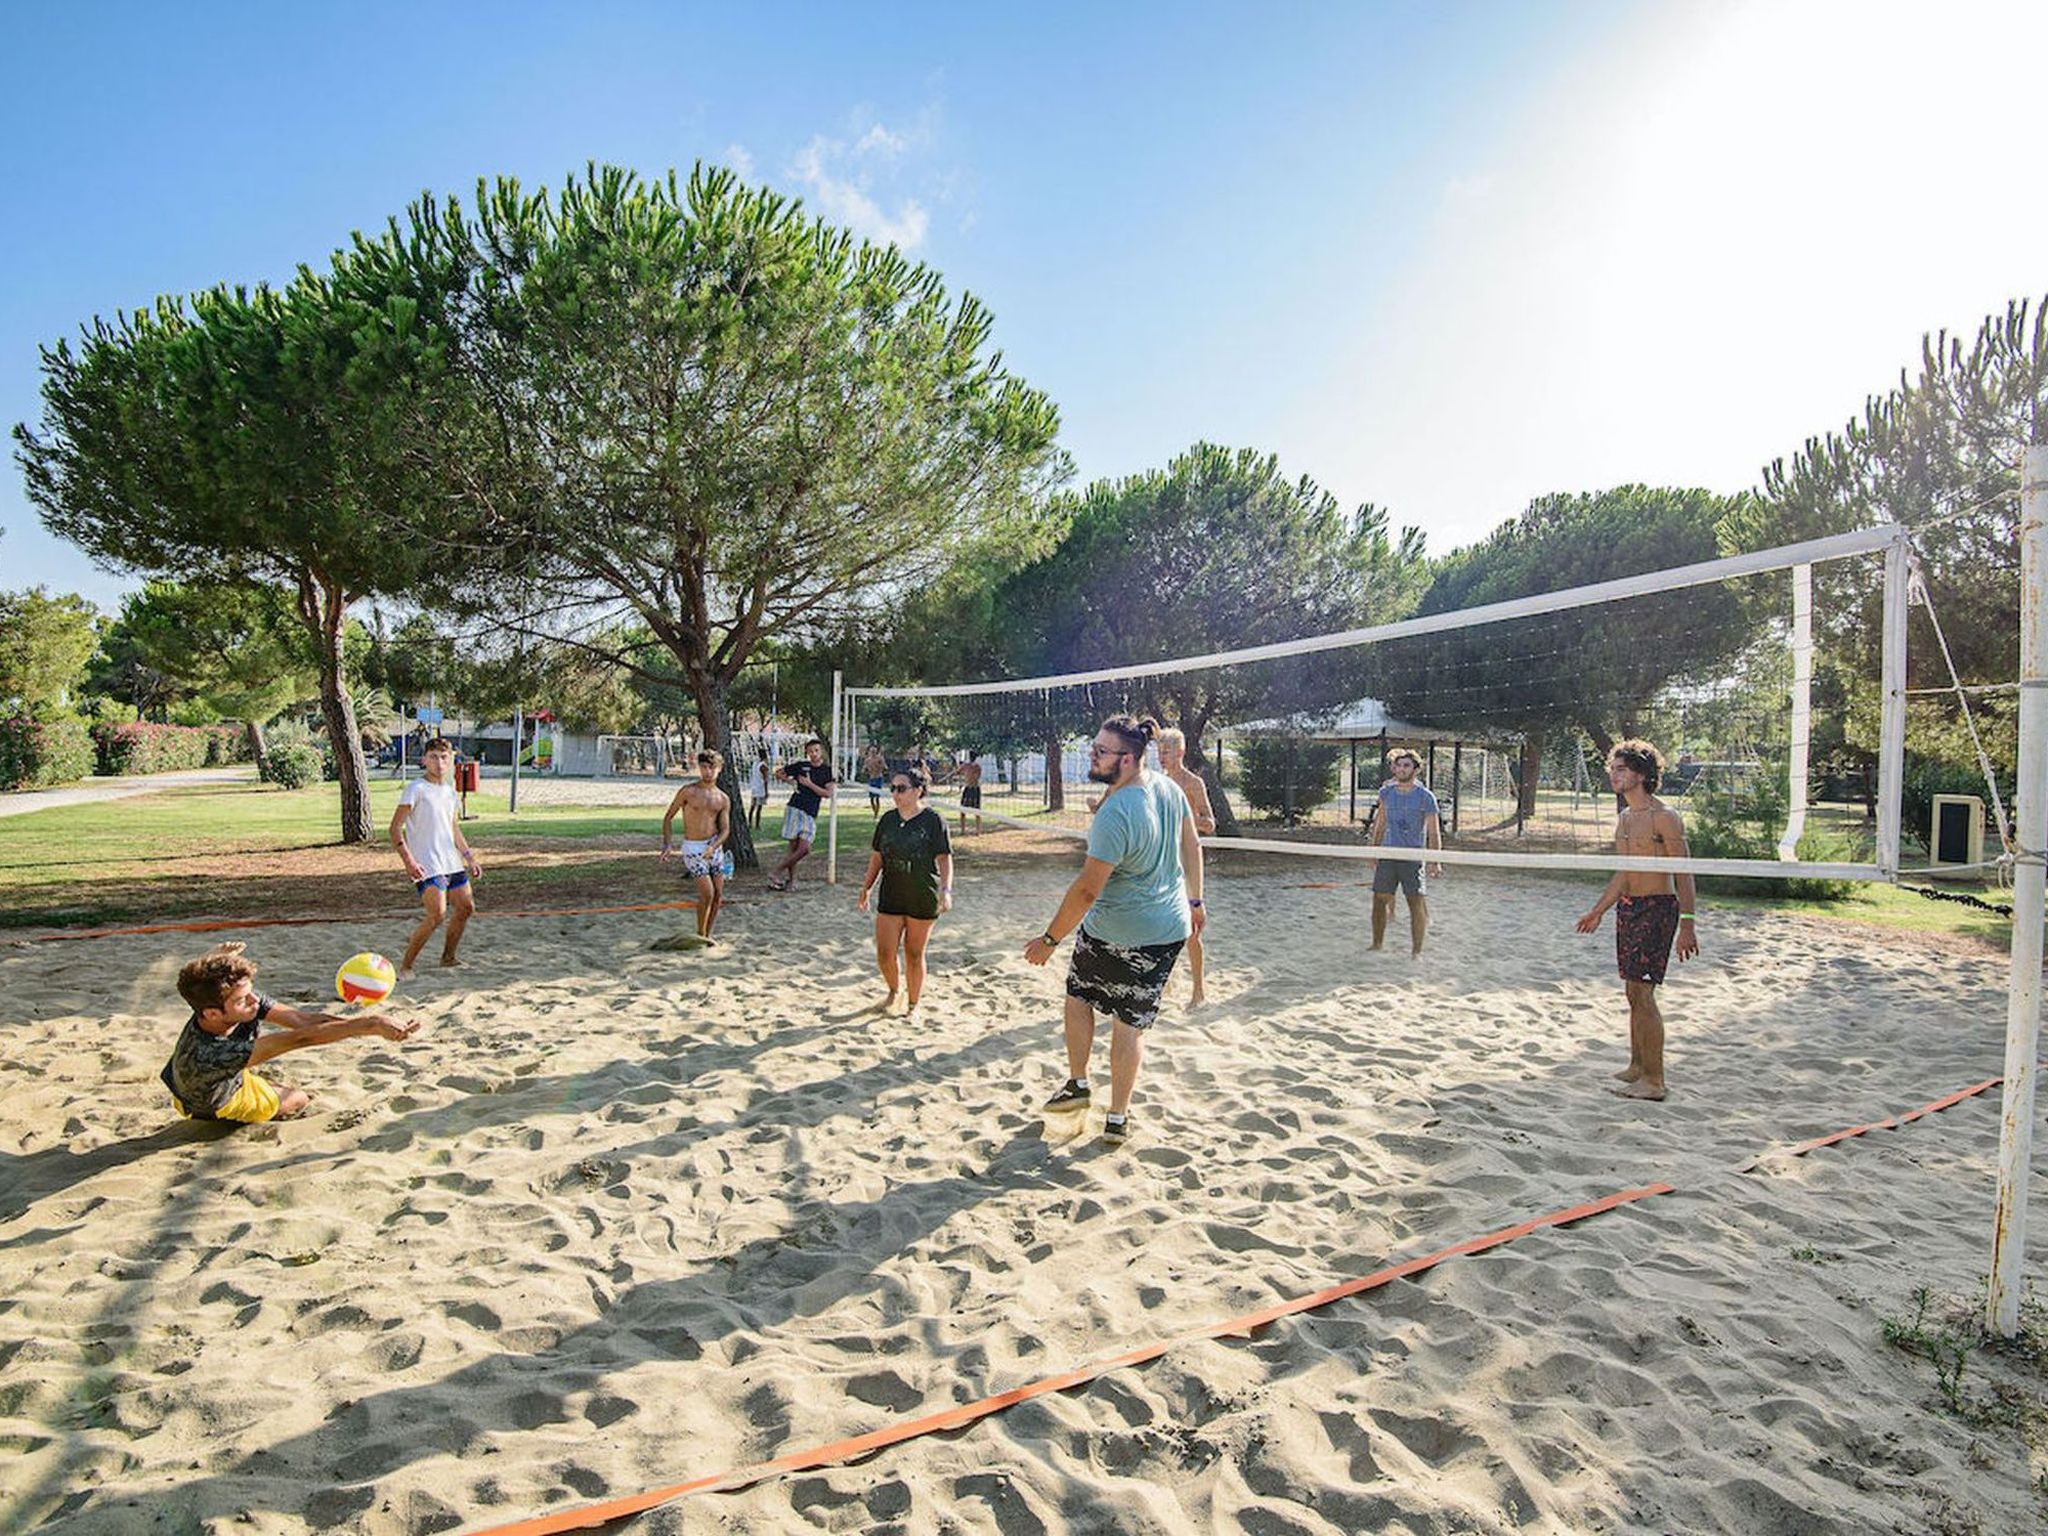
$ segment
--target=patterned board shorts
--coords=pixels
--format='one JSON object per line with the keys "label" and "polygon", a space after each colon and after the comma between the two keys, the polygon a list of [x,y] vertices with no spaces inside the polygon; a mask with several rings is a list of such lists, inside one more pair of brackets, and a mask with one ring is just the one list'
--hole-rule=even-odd
{"label": "patterned board shorts", "polygon": [[1621,897],[1616,908],[1616,941],[1618,968],[1621,979],[1659,985],[1664,981],[1678,926],[1678,900],[1674,894]]}
{"label": "patterned board shorts", "polygon": [[707,843],[685,840],[682,846],[682,861],[686,875],[695,879],[706,879],[715,877],[731,878],[734,871],[733,857],[729,848],[720,847],[714,857],[708,850]]}
{"label": "patterned board shorts", "polygon": [[815,842],[817,825],[815,816],[792,807],[785,810],[782,828],[782,835],[785,841],[792,842],[798,841]]}
{"label": "patterned board shorts", "polygon": [[1084,926],[1077,934],[1066,982],[1066,994],[1086,1002],[1095,1012],[1111,1014],[1138,1030],[1148,1029],[1157,1017],[1161,994],[1186,941],[1144,946],[1118,946],[1091,937]]}

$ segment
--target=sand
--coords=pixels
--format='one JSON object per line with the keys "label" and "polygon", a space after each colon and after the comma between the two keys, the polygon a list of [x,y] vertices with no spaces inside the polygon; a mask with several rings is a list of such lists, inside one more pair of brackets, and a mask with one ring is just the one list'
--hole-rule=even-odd
{"label": "sand", "polygon": [[[1881,1338],[1920,1288],[1968,1296],[1986,1269],[1997,1149],[1997,1095],[1804,1158],[1731,1171],[1755,1152],[1897,1113],[2001,1070],[2004,963],[1984,948],[1771,915],[1707,912],[1702,955],[1669,988],[1672,1099],[1626,1104],[1607,1091],[1626,1053],[1611,937],[1571,934],[1591,885],[1457,870],[1438,887],[1429,955],[1364,952],[1365,890],[1303,888],[1331,868],[1214,872],[1211,1005],[1190,1018],[1176,1000],[1153,1037],[1126,1146],[1049,1125],[1034,1108],[1059,1081],[1058,974],[1022,963],[1073,867],[967,849],[921,1020],[863,1013],[880,992],[851,888],[774,897],[745,881],[713,952],[653,951],[688,914],[492,921],[488,888],[459,973],[424,972],[399,1001],[428,1025],[410,1045],[355,1041],[283,1058],[273,1072],[316,1095],[305,1120],[218,1134],[177,1123],[155,1078],[183,1017],[170,979],[209,939],[174,935],[0,948],[0,1088],[0,1528],[67,1533],[466,1530],[719,1471],[967,1401],[1617,1190],[1668,1180],[1680,1191],[1463,1259],[1237,1341],[1204,1341],[952,1433],[643,1515],[632,1531],[2024,1532],[2048,1527],[2048,1452],[2013,1428],[1943,1410],[1930,1367]],[[314,1002],[348,953],[403,944],[390,923],[245,934],[276,996]],[[1983,1395],[2000,1379],[2048,1392],[2039,1362],[1976,1357],[1965,1382]],[[2036,1200],[2031,1275],[2048,1261],[2048,1207]]]}

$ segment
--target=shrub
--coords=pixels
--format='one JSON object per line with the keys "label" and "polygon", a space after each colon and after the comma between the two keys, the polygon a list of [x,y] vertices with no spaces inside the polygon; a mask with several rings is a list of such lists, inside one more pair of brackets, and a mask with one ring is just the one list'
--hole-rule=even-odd
{"label": "shrub", "polygon": [[208,759],[209,732],[200,728],[139,722],[131,723],[101,723],[90,728],[98,759],[98,772],[111,775],[145,774],[205,766]]}
{"label": "shrub", "polygon": [[[1686,845],[1693,857],[1776,860],[1782,814],[1769,821],[1735,813],[1730,796],[1711,795],[1704,798],[1687,818]],[[1698,888],[1709,893],[1828,902],[1847,900],[1855,890],[1857,881],[1802,877],[1705,875],[1697,877]],[[1810,830],[1803,834],[1796,848],[1799,859],[1811,862],[1855,862],[1859,852],[1846,837]],[[1774,809],[1768,799],[1760,809]]]}
{"label": "shrub", "polygon": [[[1930,758],[1908,753],[1903,771],[1901,790],[1901,810],[1903,834],[1919,843],[1929,836],[1933,800],[1936,795],[1973,795],[1984,801],[1988,818],[1990,800],[1983,772],[1973,763]],[[2001,772],[1999,790],[2009,811],[2014,803],[2015,784]],[[1997,840],[1987,835],[1987,845]]]}
{"label": "shrub", "polygon": [[1256,736],[1245,740],[1237,755],[1242,796],[1249,806],[1273,816],[1303,816],[1336,797],[1341,779],[1341,753],[1338,747],[1289,736]]}
{"label": "shrub", "polygon": [[268,780],[287,790],[297,789],[320,782],[322,777],[322,755],[310,745],[300,743],[281,747],[272,745],[268,750],[266,763]]}
{"label": "shrub", "polygon": [[31,789],[66,783],[88,776],[94,767],[94,744],[83,722],[70,718],[41,721],[25,715],[0,719],[0,790]]}

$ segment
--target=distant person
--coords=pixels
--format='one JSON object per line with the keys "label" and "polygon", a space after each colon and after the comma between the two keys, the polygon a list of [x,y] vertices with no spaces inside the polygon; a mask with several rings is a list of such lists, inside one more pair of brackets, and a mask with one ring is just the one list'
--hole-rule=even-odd
{"label": "distant person", "polygon": [[[1182,791],[1188,800],[1196,831],[1201,836],[1214,835],[1216,824],[1206,784],[1200,775],[1185,765],[1186,743],[1184,732],[1177,728],[1164,728],[1158,732],[1155,743],[1161,765],[1167,775]],[[1192,987],[1189,1007],[1201,1006],[1205,1001],[1204,971],[1205,955],[1201,929],[1191,933],[1186,950]]]}
{"label": "distant person", "polygon": [[967,833],[967,816],[970,811],[974,812],[974,831],[978,834],[982,829],[982,819],[979,813],[982,805],[982,787],[983,769],[978,761],[970,759],[962,769],[962,786],[959,797],[959,823],[962,836]]}
{"label": "distant person", "polygon": [[421,950],[446,917],[448,924],[440,962],[443,967],[456,968],[459,943],[475,909],[472,882],[482,870],[460,827],[460,800],[452,784],[455,751],[445,739],[437,736],[427,743],[422,754],[422,775],[403,789],[389,827],[389,836],[421,898],[424,918],[410,937],[399,968],[400,978],[411,978]]}
{"label": "distant person", "polygon": [[880,890],[874,900],[877,964],[888,991],[881,1010],[893,1010],[900,989],[906,998],[906,1018],[916,1018],[926,978],[926,949],[938,916],[951,910],[953,863],[945,817],[924,804],[928,786],[915,768],[889,774],[888,787],[894,804],[877,822],[857,903],[859,910],[869,911],[872,890],[879,882]]}
{"label": "distant person", "polygon": [[716,783],[724,762],[721,754],[707,747],[696,755],[698,780],[677,790],[663,819],[661,861],[667,863],[674,855],[671,827],[679,809],[685,818],[682,857],[685,874],[697,883],[697,936],[709,943],[722,904],[725,882],[733,873],[733,861],[727,842],[730,835],[730,801]]}
{"label": "distant person", "polygon": [[[1617,870],[1594,907],[1575,923],[1578,933],[1596,932],[1607,909],[1616,908],[1616,958],[1630,1008],[1630,1060],[1616,1076],[1624,1086],[1614,1091],[1627,1098],[1660,1101],[1667,1097],[1664,1055],[1664,1027],[1656,991],[1665,978],[1674,941],[1681,962],[1699,954],[1695,920],[1696,888],[1692,875]],[[1687,851],[1681,816],[1655,797],[1665,766],[1656,748],[1642,739],[1617,742],[1605,762],[1611,785],[1624,802],[1616,821],[1615,852],[1625,856],[1685,858]]]}
{"label": "distant person", "polygon": [[[1437,850],[1441,848],[1441,822],[1438,804],[1431,789],[1419,782],[1420,757],[1410,749],[1397,749],[1388,760],[1393,779],[1382,785],[1370,827],[1370,842],[1376,846]],[[1420,956],[1429,922],[1423,864],[1418,860],[1376,859],[1373,878],[1372,950],[1381,950],[1397,892],[1406,893],[1411,929],[1411,955]],[[1426,874],[1433,879],[1442,876],[1442,865],[1431,863]]]}
{"label": "distant person", "polygon": [[257,1123],[298,1115],[312,1101],[303,1089],[275,1086],[252,1070],[284,1052],[371,1035],[402,1042],[420,1029],[417,1019],[400,1022],[383,1014],[355,1017],[309,1012],[279,1004],[253,990],[256,963],[246,958],[243,943],[220,944],[181,968],[175,985],[192,1011],[160,1076],[181,1115],[194,1119]]}
{"label": "distant person", "polygon": [[1169,780],[1144,768],[1147,748],[1157,731],[1156,721],[1120,715],[1103,722],[1091,747],[1090,780],[1107,788],[1089,832],[1087,858],[1050,925],[1024,948],[1027,962],[1043,966],[1070,933],[1076,940],[1066,980],[1064,1027],[1069,1078],[1044,1106],[1050,1112],[1084,1111],[1092,1098],[1088,1069],[1098,1012],[1112,1016],[1110,1104],[1103,1135],[1120,1143],[1129,1135],[1128,1109],[1148,1030],[1156,1020],[1161,995],[1186,940],[1204,924],[1202,851],[1185,794]]}
{"label": "distant person", "polygon": [[813,737],[806,745],[805,761],[784,765],[780,775],[795,786],[786,807],[781,834],[789,845],[784,857],[766,879],[771,890],[786,891],[793,889],[797,868],[811,851],[816,835],[816,822],[824,797],[833,793],[834,773],[825,760],[825,743]]}
{"label": "distant person", "polygon": [[765,751],[758,755],[749,770],[747,820],[751,830],[758,831],[768,792],[769,759]]}
{"label": "distant person", "polygon": [[863,755],[862,772],[868,792],[871,814],[881,814],[881,800],[890,772],[886,757],[877,745],[870,744]]}

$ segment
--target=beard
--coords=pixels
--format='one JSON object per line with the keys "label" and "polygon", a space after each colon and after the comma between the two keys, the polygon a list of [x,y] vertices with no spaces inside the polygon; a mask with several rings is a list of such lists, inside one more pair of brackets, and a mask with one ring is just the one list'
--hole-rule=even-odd
{"label": "beard", "polygon": [[1086,776],[1092,782],[1108,785],[1116,783],[1120,773],[1115,769],[1105,770],[1091,765]]}

